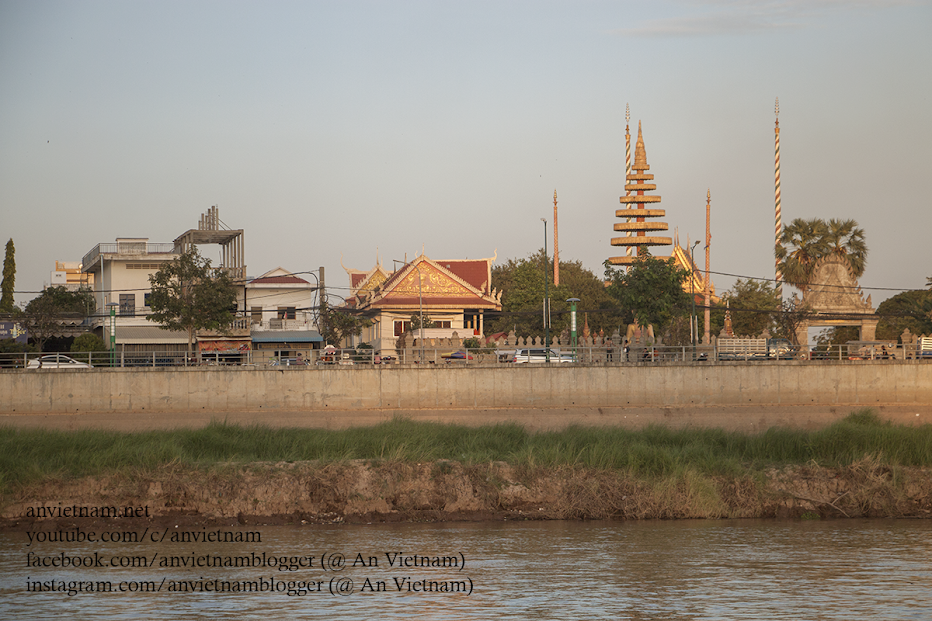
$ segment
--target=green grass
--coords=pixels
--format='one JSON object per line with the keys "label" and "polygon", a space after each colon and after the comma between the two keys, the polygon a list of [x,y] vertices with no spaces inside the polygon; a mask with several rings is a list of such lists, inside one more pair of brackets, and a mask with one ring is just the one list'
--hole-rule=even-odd
{"label": "green grass", "polygon": [[0,493],[6,493],[17,486],[46,479],[151,470],[170,464],[195,467],[234,462],[319,460],[325,462],[358,459],[409,461],[455,460],[468,464],[502,460],[518,466],[582,465],[603,469],[624,470],[639,476],[664,477],[690,470],[707,475],[736,475],[769,467],[814,462],[823,466],[845,466],[871,454],[889,466],[932,466],[932,425],[909,427],[882,422],[871,410],[861,410],[826,428],[814,432],[775,427],[757,435],[711,429],[672,430],[658,425],[635,431],[618,428],[570,427],[562,431],[532,433],[513,423],[472,427],[396,419],[376,426],[343,430],[286,429],[213,423],[202,429],[120,433],[100,430],[54,431],[0,427]]}

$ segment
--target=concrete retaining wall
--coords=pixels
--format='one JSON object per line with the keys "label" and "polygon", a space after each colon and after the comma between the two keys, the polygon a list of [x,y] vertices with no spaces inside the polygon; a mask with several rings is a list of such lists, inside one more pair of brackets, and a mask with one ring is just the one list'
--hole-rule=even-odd
{"label": "concrete retaining wall", "polygon": [[869,406],[892,405],[915,407],[928,411],[932,406],[932,364],[886,361],[858,363],[783,363],[647,366],[559,366],[509,365],[497,367],[425,367],[285,368],[215,367],[155,369],[13,370],[0,372],[0,415],[62,413],[215,413],[269,411],[287,412],[432,410],[594,408],[669,408],[777,406]]}

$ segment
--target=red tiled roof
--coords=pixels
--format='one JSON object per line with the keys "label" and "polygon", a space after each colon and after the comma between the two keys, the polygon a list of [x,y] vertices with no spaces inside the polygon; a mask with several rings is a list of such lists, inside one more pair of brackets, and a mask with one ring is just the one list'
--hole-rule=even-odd
{"label": "red tiled roof", "polygon": [[491,307],[498,307],[495,303],[477,296],[457,297],[424,296],[422,300],[415,296],[407,296],[403,297],[391,296],[390,297],[381,299],[372,303],[371,307],[395,307],[399,306],[410,307],[418,307],[422,301],[424,306],[451,306],[474,307],[478,306]]}
{"label": "red tiled roof", "polygon": [[258,278],[251,280],[249,284],[310,284],[309,282],[301,278],[294,276],[274,276],[270,277]]}
{"label": "red tiled roof", "polygon": [[363,282],[366,277],[366,273],[353,273],[350,275],[351,281],[351,287],[355,288]]}
{"label": "red tiled roof", "polygon": [[440,260],[435,262],[437,263],[450,271],[474,287],[481,291],[486,292],[489,286],[488,279],[488,264],[487,260]]}

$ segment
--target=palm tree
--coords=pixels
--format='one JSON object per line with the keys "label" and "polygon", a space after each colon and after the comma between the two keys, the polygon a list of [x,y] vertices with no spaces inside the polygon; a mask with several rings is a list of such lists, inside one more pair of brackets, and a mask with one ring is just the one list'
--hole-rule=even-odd
{"label": "palm tree", "polygon": [[830,219],[828,223],[826,240],[831,249],[832,253],[838,254],[847,258],[856,278],[863,275],[866,265],[866,258],[868,251],[864,238],[864,232],[853,219],[844,220]]}
{"label": "palm tree", "polygon": [[808,289],[813,269],[816,261],[830,252],[831,248],[828,241],[828,227],[823,220],[817,218],[808,220],[797,218],[785,227],[781,235],[781,244],[776,247],[775,254],[780,261],[779,265],[784,281],[804,292]]}

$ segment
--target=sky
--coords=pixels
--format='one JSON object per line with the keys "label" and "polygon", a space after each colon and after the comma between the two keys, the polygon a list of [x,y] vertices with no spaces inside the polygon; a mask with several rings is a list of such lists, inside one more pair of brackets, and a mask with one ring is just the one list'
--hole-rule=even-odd
{"label": "sky", "polygon": [[228,227],[244,230],[247,273],[255,277],[279,266],[297,273],[325,267],[329,294],[347,295],[348,277],[341,266],[367,270],[423,253],[434,259],[525,258],[544,245],[543,218],[547,218],[552,249],[553,192],[558,192],[560,259],[577,260],[601,277],[603,260],[622,253],[610,244],[624,184],[626,104],[630,106],[633,144],[640,121],[648,159],[672,235],[676,228],[682,243],[704,237],[706,193],[711,192],[713,281],[721,294],[739,277],[774,278],[774,98],[780,99],[782,219],[785,225],[795,218],[854,218],[864,230],[870,255],[860,285],[876,304],[901,290],[923,288],[932,274],[930,180],[932,174],[932,8],[929,1],[868,0],[496,1],[375,1],[311,2],[0,0],[0,244],[12,237],[16,248],[16,302],[23,305],[48,282],[56,261],[78,261],[97,244],[131,236],[168,243],[192,227],[213,204]]}

